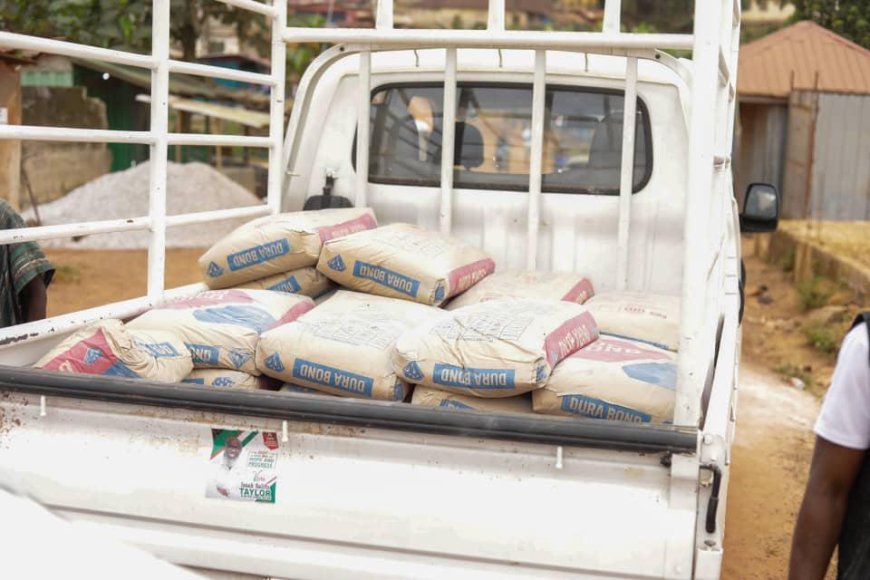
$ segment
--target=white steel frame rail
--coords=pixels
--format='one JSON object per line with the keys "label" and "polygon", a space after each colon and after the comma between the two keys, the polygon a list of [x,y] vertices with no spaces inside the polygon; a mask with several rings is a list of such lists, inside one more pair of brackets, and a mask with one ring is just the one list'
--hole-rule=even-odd
{"label": "white steel frame rail", "polygon": [[[271,21],[272,47],[272,68],[269,74],[257,74],[171,59],[169,54],[170,0],[153,0],[152,54],[145,55],[81,45],[0,31],[0,47],[90,59],[151,70],[151,118],[149,131],[122,131],[12,125],[0,125],[0,140],[25,140],[94,143],[130,143],[150,145],[150,186],[148,215],[122,219],[16,229],[0,231],[0,244],[129,231],[149,230],[147,293],[144,297],[103,306],[80,312],[0,330],[0,342],[18,342],[53,333],[73,330],[94,320],[134,315],[172,296],[195,292],[202,287],[197,284],[168,291],[164,288],[166,228],[187,225],[261,216],[279,211],[283,171],[282,164],[286,47],[284,36],[287,19],[287,1],[276,0],[271,4],[253,0],[216,0],[239,9],[251,11],[265,16]],[[267,205],[227,209],[170,216],[166,215],[168,145],[236,146],[269,148],[269,172]],[[169,133],[168,121],[169,77],[173,73],[240,81],[270,87],[270,132],[268,137]]]}
{"label": "white steel frame rail", "polygon": [[[472,48],[522,49],[535,51],[533,83],[533,132],[528,203],[528,268],[535,268],[539,230],[545,110],[547,49],[626,56],[624,128],[618,209],[616,288],[627,288],[634,159],[638,59],[654,59],[663,49],[692,49],[694,62],[691,88],[684,256],[676,424],[698,426],[701,394],[715,323],[710,324],[717,303],[714,294],[723,278],[723,211],[732,198],[729,174],[740,12],[739,0],[715,0],[695,3],[694,34],[641,34],[620,32],[620,0],[606,0],[602,32],[546,32],[505,30],[505,0],[488,0],[488,30],[438,30],[394,29],[393,0],[378,0],[375,29],[288,28],[286,1],[274,0],[271,5],[255,0],[217,0],[234,7],[262,14],[272,21],[272,71],[266,76],[171,60],[168,53],[169,0],[154,0],[154,44],[152,54],[146,56],[0,32],[0,46],[89,58],[152,70],[152,124],[149,132],[129,132],[11,126],[0,126],[0,139],[27,139],[143,143],[152,147],[150,214],[122,220],[0,231],[0,243],[132,230],[150,229],[148,296],[132,304],[141,310],[165,298],[163,274],[166,227],[279,212],[284,168],[282,154],[286,44],[311,43],[341,44],[359,55],[358,142],[356,150],[356,206],[367,206],[372,52],[407,49],[438,48],[446,50],[440,227],[445,234],[452,230],[453,196],[453,161],[457,76],[457,50]],[[268,206],[167,217],[165,213],[166,147],[175,144],[269,147],[270,151]],[[270,132],[268,138],[209,135],[183,135],[168,133],[168,75],[173,72],[256,83],[271,87]],[[52,320],[0,332],[0,339],[25,332],[45,332],[59,329]],[[122,316],[134,307],[129,303],[121,310],[112,305],[96,311],[95,317]]]}
{"label": "white steel frame rail", "polygon": [[[740,12],[739,0],[696,1],[693,34],[628,34],[620,32],[621,0],[606,0],[602,32],[542,32],[505,30],[505,0],[488,0],[488,30],[393,30],[393,0],[378,0],[375,29],[333,29],[287,28],[283,36],[288,43],[320,42],[345,45],[349,52],[358,51],[360,59],[356,200],[359,206],[368,199],[368,154],[369,118],[373,51],[431,48],[445,49],[445,85],[441,175],[440,230],[448,234],[452,229],[453,193],[453,144],[455,124],[455,95],[457,84],[457,48],[534,49],[535,53],[533,92],[533,132],[528,203],[527,267],[535,269],[539,228],[546,84],[546,50],[558,50],[626,56],[624,127],[618,212],[616,287],[624,290],[628,284],[628,274],[639,58],[652,59],[663,49],[692,49],[694,62],[691,92],[690,142],[687,163],[686,208],[679,377],[675,424],[698,426],[701,410],[701,393],[706,372],[705,363],[713,358],[703,349],[712,346],[710,317],[714,311],[706,297],[720,287],[722,259],[708,260],[710,247],[718,244],[717,257],[724,249],[724,240],[717,234],[725,217],[722,210],[731,199],[730,182],[712,177],[730,162],[714,166],[714,160],[726,159],[734,116],[734,81],[730,72],[735,71]],[[717,115],[717,106],[727,110],[727,115]],[[724,78],[722,88],[716,83],[719,77]],[[717,145],[725,149],[714,156]],[[712,202],[717,211],[706,211]]]}

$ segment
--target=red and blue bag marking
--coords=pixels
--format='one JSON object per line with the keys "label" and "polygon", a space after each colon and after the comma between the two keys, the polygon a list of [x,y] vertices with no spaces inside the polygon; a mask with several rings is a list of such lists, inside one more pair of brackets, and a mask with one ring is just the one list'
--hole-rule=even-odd
{"label": "red and blue bag marking", "polygon": [[117,376],[129,378],[141,378],[137,374],[117,358],[111,349],[101,328],[91,336],[78,342],[66,351],[42,366],[43,369],[94,375]]}

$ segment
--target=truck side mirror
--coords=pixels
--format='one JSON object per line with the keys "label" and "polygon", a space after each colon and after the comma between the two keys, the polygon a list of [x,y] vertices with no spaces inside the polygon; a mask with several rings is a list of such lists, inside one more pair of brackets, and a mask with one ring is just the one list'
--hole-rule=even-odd
{"label": "truck side mirror", "polygon": [[761,183],[751,183],[747,189],[743,211],[740,216],[740,228],[743,233],[761,233],[772,232],[777,229],[779,216],[779,194],[773,185]]}

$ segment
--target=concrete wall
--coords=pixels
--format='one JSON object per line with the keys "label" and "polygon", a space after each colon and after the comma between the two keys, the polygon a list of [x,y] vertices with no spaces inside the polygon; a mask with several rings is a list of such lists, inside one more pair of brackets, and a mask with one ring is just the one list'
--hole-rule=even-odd
{"label": "concrete wall", "polygon": [[[0,197],[6,200],[15,208],[19,208],[21,141],[0,140]],[[0,61],[0,108],[5,110],[6,124],[21,124],[21,95],[20,76],[17,68],[13,65]]]}
{"label": "concrete wall", "polygon": [[[106,144],[91,144],[40,142],[25,142],[22,151],[22,172],[30,184],[37,203],[46,203],[61,197],[76,188],[108,172],[111,165],[111,156]],[[25,87],[22,92],[22,111],[23,123],[29,125],[104,129],[108,127],[105,104],[101,100],[87,97],[85,89],[78,87],[65,88],[57,87]],[[27,189],[22,189],[21,196],[23,208],[31,205]]]}

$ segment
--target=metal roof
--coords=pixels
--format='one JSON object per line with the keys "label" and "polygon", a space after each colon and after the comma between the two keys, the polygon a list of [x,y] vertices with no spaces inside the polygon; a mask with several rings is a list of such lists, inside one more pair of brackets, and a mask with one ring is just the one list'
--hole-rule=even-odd
{"label": "metal roof", "polygon": [[818,72],[818,91],[831,92],[870,94],[870,51],[810,21],[802,21],[741,47],[739,59],[738,94],[744,96],[787,98],[792,90],[811,90],[815,88],[816,76]]}
{"label": "metal roof", "polygon": [[[263,129],[268,127],[270,123],[270,114],[238,107],[231,107],[218,104],[187,99],[171,95],[168,104],[171,109],[197,114],[237,123],[257,129]],[[135,97],[138,102],[151,103],[150,95],[143,95]]]}

